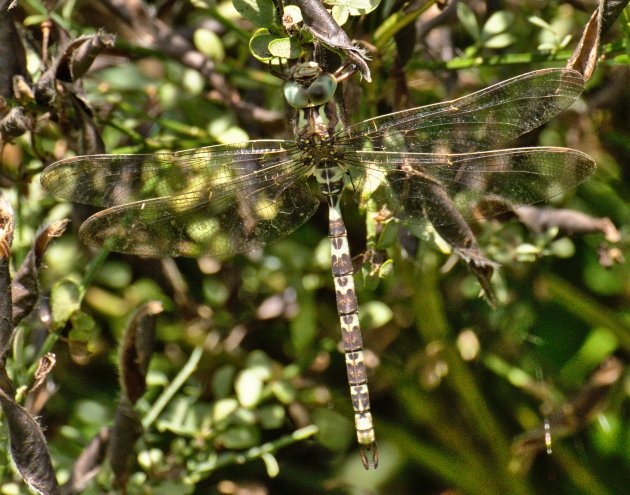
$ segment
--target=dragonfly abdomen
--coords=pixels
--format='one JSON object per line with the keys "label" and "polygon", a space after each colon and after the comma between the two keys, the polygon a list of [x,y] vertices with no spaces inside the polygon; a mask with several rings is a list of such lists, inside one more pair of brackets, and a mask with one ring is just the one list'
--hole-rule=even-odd
{"label": "dragonfly abdomen", "polygon": [[[347,233],[339,207],[339,194],[327,194],[322,184],[322,193],[327,196],[329,208],[329,235],[331,246],[332,272],[335,288],[337,307],[340,320],[345,361],[353,408],[355,413],[355,424],[362,462],[367,470],[372,464],[375,468],[379,462],[371,413],[366,369],[364,359],[363,346],[358,314],[358,305],[354,286],[352,262],[348,244]],[[332,190],[336,190],[337,186],[343,188],[344,173],[340,167],[333,167],[317,170],[331,179],[324,183],[333,185]],[[371,463],[366,452],[373,451]]]}

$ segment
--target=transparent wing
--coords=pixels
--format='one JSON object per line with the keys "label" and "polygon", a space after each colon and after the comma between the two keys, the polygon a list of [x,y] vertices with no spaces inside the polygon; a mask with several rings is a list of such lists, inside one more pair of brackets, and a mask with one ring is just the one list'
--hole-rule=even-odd
{"label": "transparent wing", "polygon": [[584,89],[584,79],[578,72],[568,69],[543,69],[518,76],[459,99],[398,112],[370,119],[351,126],[339,138],[339,145],[342,150],[364,149],[419,152],[458,153],[488,149],[509,141],[541,125],[570,105]]}
{"label": "transparent wing", "polygon": [[[435,225],[458,224],[457,214],[468,220],[473,216],[492,217],[521,206],[537,203],[555,196],[587,179],[594,172],[595,164],[589,156],[581,152],[565,148],[549,147],[536,147],[458,154],[435,154],[358,151],[346,155],[348,168],[353,183],[361,195],[361,199],[371,210],[385,208],[409,221],[425,217]],[[474,209],[478,204],[484,204],[481,211]]]}
{"label": "transparent wing", "polygon": [[101,246],[120,252],[151,256],[195,256],[203,254],[222,255],[253,250],[298,228],[313,214],[319,203],[312,194],[306,180],[312,170],[299,161],[299,153],[290,141],[253,141],[235,145],[221,145],[174,153],[159,153],[152,155],[102,155],[71,158],[54,164],[42,174],[42,184],[52,193],[75,201],[109,208],[90,217],[81,227],[81,237],[88,245]]}
{"label": "transparent wing", "polygon": [[[160,152],[153,154],[115,155],[92,155],[69,158],[54,163],[44,170],[41,177],[41,183],[52,194],[75,202],[102,207],[113,206],[206,188],[224,187],[227,183],[237,188],[245,176],[249,181],[266,180],[259,175],[272,173],[283,175],[290,157],[295,154],[293,142],[280,140],[261,140],[227,145],[218,145],[176,152]],[[251,172],[258,175],[250,176]]]}

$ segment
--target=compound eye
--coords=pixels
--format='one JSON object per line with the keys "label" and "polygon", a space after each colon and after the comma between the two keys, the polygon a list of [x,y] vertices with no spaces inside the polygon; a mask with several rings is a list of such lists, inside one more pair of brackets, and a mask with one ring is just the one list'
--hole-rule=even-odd
{"label": "compound eye", "polygon": [[284,95],[286,100],[290,106],[300,109],[305,108],[309,105],[308,93],[306,89],[295,81],[289,81],[284,84],[283,89]]}
{"label": "compound eye", "polygon": [[337,86],[337,82],[334,76],[330,74],[322,74],[308,87],[308,98],[311,104],[316,105],[321,105],[331,100],[335,92]]}

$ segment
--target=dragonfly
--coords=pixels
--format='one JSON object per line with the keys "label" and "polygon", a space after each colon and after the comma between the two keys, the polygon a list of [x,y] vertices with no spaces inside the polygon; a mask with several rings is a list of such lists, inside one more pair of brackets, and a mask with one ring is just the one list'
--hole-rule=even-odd
{"label": "dragonfly", "polygon": [[[548,68],[526,73],[454,100],[391,113],[345,126],[337,90],[344,75],[327,73],[314,60],[298,64],[284,87],[285,100],[295,109],[294,139],[254,140],[236,144],[222,144],[183,151],[146,154],[76,156],[56,162],[44,170],[40,181],[49,192],[68,200],[105,208],[83,222],[79,235],[86,244],[118,252],[146,256],[223,256],[252,251],[293,232],[311,217],[323,200],[328,206],[332,273],[360,457],[365,468],[378,467],[378,452],[372,417],[350,249],[340,206],[343,189],[353,189],[360,199],[386,208],[404,222],[428,220],[436,227],[472,220],[475,205],[490,197],[482,216],[492,217],[521,206],[544,201],[586,180],[596,168],[592,159],[581,151],[560,147],[495,148],[543,124],[572,104],[585,87],[582,75],[572,69]],[[310,187],[310,182],[318,184],[319,194]]]}

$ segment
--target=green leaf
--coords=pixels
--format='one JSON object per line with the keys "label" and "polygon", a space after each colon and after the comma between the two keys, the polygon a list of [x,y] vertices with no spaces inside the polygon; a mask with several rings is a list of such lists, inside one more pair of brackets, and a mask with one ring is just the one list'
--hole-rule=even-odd
{"label": "green leaf", "polygon": [[160,432],[169,431],[181,436],[194,436],[199,429],[199,417],[194,412],[193,406],[190,398],[176,397],[169,404],[168,411],[157,420],[156,427]]}
{"label": "green leaf", "polygon": [[286,416],[285,409],[281,406],[277,404],[272,404],[272,405],[261,407],[258,412],[260,423],[263,429],[275,429],[280,428],[283,424],[285,420]]}
{"label": "green leaf", "polygon": [[245,18],[252,22],[255,26],[262,27],[269,27],[273,25],[275,20],[276,12],[275,6],[271,0],[233,0],[233,4],[236,10]]}
{"label": "green leaf", "polygon": [[580,348],[565,365],[561,371],[559,376],[566,382],[573,383],[580,383],[608,356],[619,349],[619,343],[614,334],[605,328],[595,327],[583,342]]}
{"label": "green leaf", "polygon": [[457,4],[457,16],[460,22],[464,28],[476,42],[481,42],[481,37],[478,23],[474,13],[466,4],[461,2]]}
{"label": "green leaf", "polygon": [[483,45],[485,48],[496,49],[504,48],[512,44],[516,41],[516,37],[509,33],[503,33],[493,36],[485,41],[484,41]]}
{"label": "green leaf", "polygon": [[217,443],[229,449],[245,449],[259,444],[260,440],[260,431],[255,428],[247,426],[237,426],[229,429],[223,433],[217,435],[216,440]]}
{"label": "green leaf", "polygon": [[94,350],[94,344],[98,335],[98,329],[92,317],[80,310],[74,312],[70,317],[72,327],[67,336],[69,352],[75,360],[79,360],[87,358]]}
{"label": "green leaf", "polygon": [[195,46],[198,50],[209,58],[216,61],[223,61],[225,57],[225,51],[220,37],[210,30],[201,28],[194,31],[193,40]]}
{"label": "green leaf", "polygon": [[238,410],[239,404],[237,400],[233,398],[227,398],[216,401],[213,405],[212,412],[211,414],[214,423],[218,423],[226,420]]}
{"label": "green leaf", "polygon": [[383,263],[380,267],[378,274],[381,279],[386,279],[390,277],[393,272],[394,268],[394,264],[393,260],[389,259]]}
{"label": "green leaf", "polygon": [[291,404],[295,399],[297,394],[295,389],[289,382],[283,381],[273,381],[271,384],[271,390],[275,397],[281,402],[285,404]]}
{"label": "green leaf", "polygon": [[275,478],[279,473],[279,465],[277,459],[272,454],[268,453],[264,453],[261,457],[265,464],[267,471],[267,475],[271,478]]}
{"label": "green leaf", "polygon": [[53,328],[57,329],[64,326],[69,319],[80,307],[80,289],[77,283],[67,279],[60,282],[53,287],[50,300]]}
{"label": "green leaf", "polygon": [[317,331],[316,324],[317,316],[314,292],[303,290],[298,291],[298,305],[299,309],[297,314],[292,320],[290,325],[292,342],[296,352],[300,355],[307,351],[311,346],[315,338]]}
{"label": "green leaf", "polygon": [[482,39],[486,39],[498,34],[505,32],[510,27],[514,21],[514,15],[508,11],[497,11],[487,20],[482,29]]}
{"label": "green leaf", "polygon": [[344,451],[353,440],[353,426],[350,420],[344,415],[332,410],[321,408],[313,411],[311,416],[314,423],[319,429],[319,433],[317,437],[322,446],[334,450]]}
{"label": "green leaf", "polygon": [[348,9],[344,7],[338,6],[333,6],[331,13],[332,16],[339,26],[343,26],[348,20],[350,14]]}
{"label": "green leaf", "polygon": [[200,0],[190,0],[190,3],[195,7],[201,9],[209,9],[215,6],[215,2],[211,0],[212,1]]}
{"label": "green leaf", "polygon": [[219,367],[212,375],[212,392],[216,398],[226,398],[232,393],[234,377],[236,373],[236,369],[234,365],[229,364]]}
{"label": "green leaf", "polygon": [[249,49],[253,56],[260,61],[265,62],[272,60],[274,57],[269,48],[269,44],[274,40],[280,38],[277,36],[272,34],[266,29],[258,29],[249,41]]}
{"label": "green leaf", "polygon": [[242,129],[237,126],[231,126],[222,133],[217,137],[217,141],[221,144],[228,144],[241,143],[247,141],[249,138],[248,134]]}
{"label": "green leaf", "polygon": [[361,326],[366,329],[379,327],[385,324],[391,320],[393,316],[393,312],[390,307],[384,303],[377,301],[370,301],[362,305],[360,309],[360,318]]}
{"label": "green leaf", "polygon": [[326,0],[326,4],[345,8],[351,16],[357,16],[364,15],[376,9],[380,3],[380,0]]}
{"label": "green leaf", "polygon": [[89,315],[79,310],[71,315],[70,319],[72,323],[72,328],[69,333],[68,338],[72,340],[83,342],[88,342],[92,340],[97,333],[94,319]]}
{"label": "green leaf", "polygon": [[201,75],[201,73],[194,69],[186,68],[182,75],[182,88],[185,89],[187,93],[191,95],[196,96],[200,95],[203,91],[205,86],[206,81],[205,77]]}
{"label": "green leaf", "polygon": [[285,37],[283,38],[278,38],[271,41],[268,45],[268,49],[272,56],[289,59],[295,59],[299,57],[301,52],[301,45],[294,37]]}
{"label": "green leaf", "polygon": [[566,47],[570,42],[571,41],[573,36],[570,34],[566,34],[562,39],[559,44],[559,48],[562,49]]}
{"label": "green leaf", "polygon": [[258,373],[254,370],[245,369],[239,373],[235,381],[235,389],[238,400],[242,406],[247,408],[256,406],[259,402],[261,398],[263,387],[263,382]]}
{"label": "green leaf", "polygon": [[[214,278],[206,277],[203,281],[203,293],[206,301],[208,301],[213,307],[222,307],[227,300],[230,294],[229,290],[224,283]],[[210,131],[210,124],[208,130],[213,137],[216,137],[215,133]],[[230,128],[229,127],[218,134],[227,132]]]}
{"label": "green leaf", "polygon": [[258,350],[254,350],[246,357],[246,365],[248,369],[257,374],[260,379],[264,381],[268,380],[271,378],[273,370],[273,362],[269,356],[264,351]]}
{"label": "green leaf", "polygon": [[165,464],[164,461],[165,458],[164,453],[162,450],[155,448],[144,450],[138,454],[137,458],[139,465],[148,470],[155,469],[156,466],[161,466]]}
{"label": "green leaf", "polygon": [[551,243],[550,249],[554,256],[561,258],[568,258],[572,257],[575,253],[575,245],[571,239],[567,237],[563,237]]}
{"label": "green leaf", "polygon": [[100,285],[114,289],[121,289],[126,287],[131,283],[133,275],[131,269],[128,264],[118,261],[106,261],[96,274],[94,280]]}
{"label": "green leaf", "polygon": [[544,42],[546,43],[542,43],[537,46],[537,50],[541,52],[554,52],[557,48],[555,43],[549,42]]}
{"label": "green leaf", "polygon": [[382,230],[378,238],[376,245],[377,249],[386,249],[393,246],[397,243],[398,239],[398,235],[400,230],[400,224],[395,221],[388,221],[384,223],[381,223],[382,226]]}
{"label": "green leaf", "polygon": [[378,271],[372,263],[368,262],[363,264],[361,268],[361,273],[362,281],[363,285],[367,290],[372,291],[376,290],[380,282],[380,278],[379,278],[377,273]]}
{"label": "green leaf", "polygon": [[550,24],[545,21],[541,18],[536,16],[531,16],[527,19],[530,23],[539,27],[546,30],[553,31],[553,29]]}

